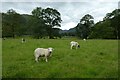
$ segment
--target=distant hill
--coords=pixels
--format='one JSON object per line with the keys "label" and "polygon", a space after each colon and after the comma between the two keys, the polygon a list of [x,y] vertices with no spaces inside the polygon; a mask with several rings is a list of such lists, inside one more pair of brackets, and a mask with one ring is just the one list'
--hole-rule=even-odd
{"label": "distant hill", "polygon": [[63,35],[65,35],[68,36],[66,35],[71,36],[75,36],[76,32],[75,26],[74,28],[70,28],[69,30],[60,30],[59,33]]}
{"label": "distant hill", "polygon": [[65,33],[75,33],[76,32],[75,27],[73,28],[68,29],[70,30],[60,30],[59,34],[60,32],[60,34]]}

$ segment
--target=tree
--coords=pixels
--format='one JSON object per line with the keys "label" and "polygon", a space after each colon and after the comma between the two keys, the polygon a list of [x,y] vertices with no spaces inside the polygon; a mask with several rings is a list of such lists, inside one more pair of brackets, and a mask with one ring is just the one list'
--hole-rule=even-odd
{"label": "tree", "polygon": [[83,33],[85,33],[83,28],[85,28],[84,25],[81,24],[81,23],[78,23],[77,27],[76,25],[76,35],[80,38],[85,38],[82,36],[86,34]]}
{"label": "tree", "polygon": [[47,8],[43,10],[43,18],[45,22],[46,26],[47,24],[47,29],[49,37],[49,38],[53,38],[53,29],[56,25],[56,27],[60,27],[61,25],[60,24],[62,20],[61,21],[61,16],[59,12],[55,9],[51,8]]}
{"label": "tree", "polygon": [[114,29],[114,34],[116,38],[116,39],[120,39],[120,32],[119,34],[120,30],[120,25],[119,27],[120,23],[120,15],[116,16],[111,20],[111,25]]}
{"label": "tree", "polygon": [[111,24],[110,26],[114,28],[114,34],[118,40],[120,37],[120,36],[118,32],[120,32],[120,27],[119,29],[120,22],[119,24],[120,20],[120,9],[116,9],[110,13],[107,13],[103,20],[105,21],[108,20],[112,23]]}
{"label": "tree", "polygon": [[100,39],[114,39],[115,38],[114,33],[113,29],[114,31],[113,27],[110,26],[111,22],[110,24],[110,21],[106,20],[108,21],[101,21],[95,24],[93,29],[92,30],[91,35],[90,33],[89,38]]}
{"label": "tree", "polygon": [[57,38],[61,38],[61,36],[59,32],[61,30],[58,28],[53,28],[53,35],[57,40]]}
{"label": "tree", "polygon": [[44,35],[45,37],[45,35],[47,31],[46,30],[46,26],[48,25],[45,24],[45,20],[44,22],[42,15],[43,17],[43,9],[40,7],[38,7],[32,11],[32,15],[30,23],[32,24],[30,24],[32,33],[34,36],[34,37],[39,39],[39,36],[41,39]]}
{"label": "tree", "polygon": [[46,30],[49,37],[49,38],[53,38],[54,34],[53,36],[53,29],[56,25],[56,27],[60,27],[61,19],[60,13],[55,9],[51,8],[42,9],[41,7],[38,7],[32,11],[32,15],[37,17],[38,18],[42,18],[44,21],[46,26],[44,27]]}
{"label": "tree", "polygon": [[83,17],[82,18],[76,27],[76,30],[78,37],[84,38],[88,38],[89,35],[91,31],[92,26],[93,28],[94,22],[93,17],[91,15],[87,14]]}
{"label": "tree", "polygon": [[110,13],[107,13],[105,17],[104,16],[103,21],[101,21],[95,24],[93,29],[92,30],[91,35],[90,33],[90,38],[94,38],[107,39],[119,39],[120,38],[120,34],[117,32],[120,32],[120,27],[119,29],[120,22],[119,24],[120,20],[120,9],[116,9]]}
{"label": "tree", "polygon": [[12,37],[13,35],[13,33],[11,27],[10,27],[8,22],[7,19],[8,15],[7,15],[4,13],[2,13],[2,37]]}
{"label": "tree", "polygon": [[20,31],[20,30],[21,26],[22,23],[23,25],[25,21],[24,20],[24,19],[20,14],[16,13],[16,11],[12,9],[11,9],[7,11],[8,12],[2,15],[3,22],[2,20],[3,25],[2,23],[3,29],[3,35],[7,37],[8,36],[12,36],[14,39],[15,35],[19,35],[21,34],[19,33],[23,31]]}
{"label": "tree", "polygon": [[32,32],[33,37],[38,39],[43,37],[46,36],[46,27],[45,23],[43,19],[37,17],[31,16],[30,25],[29,23],[30,27],[30,32]]}

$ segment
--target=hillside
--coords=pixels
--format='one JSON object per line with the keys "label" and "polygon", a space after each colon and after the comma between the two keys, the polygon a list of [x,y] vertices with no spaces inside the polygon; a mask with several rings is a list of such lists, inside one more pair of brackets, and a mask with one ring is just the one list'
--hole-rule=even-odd
{"label": "hillside", "polygon": [[75,27],[73,28],[68,29],[70,30],[60,30],[60,32],[58,33],[63,34],[74,34],[74,36],[76,32]]}

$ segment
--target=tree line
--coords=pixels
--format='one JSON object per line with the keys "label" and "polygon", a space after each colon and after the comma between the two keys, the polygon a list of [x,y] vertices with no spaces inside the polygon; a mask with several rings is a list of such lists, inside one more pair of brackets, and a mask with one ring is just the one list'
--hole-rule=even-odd
{"label": "tree line", "polygon": [[48,8],[44,9],[40,7],[36,7],[31,13],[31,15],[25,14],[20,14],[15,11],[16,10],[11,9],[9,10],[5,13],[1,13],[2,15],[2,37],[11,37],[15,38],[17,36],[21,36],[25,35],[32,36],[34,38],[38,38],[36,39],[48,37],[51,39],[60,37],[58,38],[61,38],[63,36],[75,36],[82,39],[89,39],[87,38],[94,39],[119,39],[120,37],[120,33],[119,35],[120,29],[119,27],[120,23],[120,9],[116,9],[110,13],[107,13],[105,17],[104,17],[102,21],[97,22],[95,25],[93,15],[87,14],[81,18],[79,23],[75,27],[71,29],[68,32],[62,33],[59,32],[62,31],[59,27],[61,27],[61,14],[57,10],[52,8]]}
{"label": "tree line", "polygon": [[79,23],[75,27],[68,30],[68,32],[61,33],[63,34],[61,35],[68,36],[76,36],[81,39],[89,39],[87,38],[92,39],[120,39],[120,32],[119,34],[120,30],[120,26],[119,28],[120,24],[120,9],[117,9],[113,10],[111,13],[107,13],[105,17],[104,16],[103,20],[96,23],[94,23],[94,17],[92,15],[88,14],[87,14],[81,18]]}
{"label": "tree line", "polygon": [[62,20],[61,21],[61,16],[59,12],[55,9],[51,8],[42,9],[41,7],[38,7],[36,8],[31,12],[32,14],[33,15],[21,14],[17,13],[15,10],[11,9],[6,12],[8,13],[2,13],[2,37],[11,37],[15,38],[17,36],[29,35],[33,37],[34,38],[38,38],[36,39],[42,38],[46,36],[48,36],[51,40],[51,38],[60,37],[61,37],[59,33],[59,30],[61,29],[57,28],[61,26],[60,24]]}
{"label": "tree line", "polygon": [[120,9],[116,9],[110,13],[107,13],[105,17],[104,17],[102,21],[100,21],[95,24],[94,23],[93,16],[92,16],[88,14],[83,17],[82,18],[78,24],[75,28],[76,28],[77,35],[79,38],[83,38],[88,39],[86,38],[99,39],[120,39],[120,33],[119,35],[120,29]]}

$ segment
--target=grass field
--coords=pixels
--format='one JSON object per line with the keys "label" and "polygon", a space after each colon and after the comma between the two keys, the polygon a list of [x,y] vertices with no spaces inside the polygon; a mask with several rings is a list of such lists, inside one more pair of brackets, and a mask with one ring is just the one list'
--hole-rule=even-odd
{"label": "grass field", "polygon": [[2,78],[2,39],[0,37],[0,78]]}
{"label": "grass field", "polygon": [[[81,40],[76,40],[74,41],[78,41],[80,44],[80,48],[76,50],[75,49],[71,50],[69,44],[71,40],[73,40],[75,39],[32,39],[28,39],[26,43],[21,43],[21,39],[7,39],[2,41],[2,59],[3,63],[2,67],[3,73],[2,71],[3,78],[117,78],[118,76],[118,41],[116,40],[89,40],[85,41]],[[43,47],[45,48],[52,47],[55,49],[51,58],[49,58],[47,64],[45,61],[43,57],[37,64],[34,60],[34,58],[33,53],[36,47]]]}

